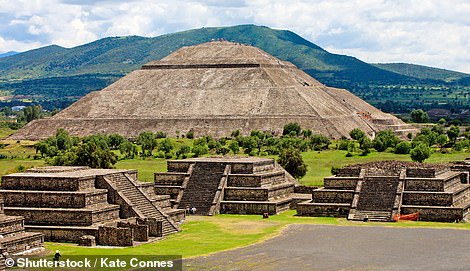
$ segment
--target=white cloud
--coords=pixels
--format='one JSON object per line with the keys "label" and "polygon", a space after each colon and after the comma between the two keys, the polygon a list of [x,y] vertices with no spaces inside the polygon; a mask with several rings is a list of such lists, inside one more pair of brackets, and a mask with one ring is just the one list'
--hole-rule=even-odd
{"label": "white cloud", "polygon": [[222,26],[251,23],[293,31],[324,48],[336,53],[345,53],[370,62],[409,62],[458,70],[470,73],[469,55],[470,41],[470,5],[469,1],[451,0],[424,0],[420,1],[406,0],[233,0],[226,1],[206,0],[182,0],[166,1],[146,0],[134,1],[104,0],[96,1],[60,0],[12,1],[0,0],[0,51],[22,50],[36,44],[45,45],[53,43],[67,47],[79,45],[107,36],[132,35],[152,36],[195,28],[211,26]]}

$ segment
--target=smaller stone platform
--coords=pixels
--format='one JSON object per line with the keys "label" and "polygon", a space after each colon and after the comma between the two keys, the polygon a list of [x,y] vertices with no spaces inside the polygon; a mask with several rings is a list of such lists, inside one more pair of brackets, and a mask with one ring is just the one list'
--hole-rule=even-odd
{"label": "smaller stone platform", "polygon": [[[105,230],[100,228],[110,224],[121,225],[124,220],[133,218],[142,221],[160,221],[160,236],[165,236],[179,231],[178,223],[184,220],[184,211],[171,209],[170,196],[161,196],[155,195],[152,184],[148,185],[142,184],[137,180],[137,171],[133,170],[103,169],[93,169],[86,167],[43,167],[30,169],[25,172],[6,175],[2,177],[0,195],[4,198],[6,215],[21,216],[25,219],[25,228],[32,232],[42,232],[47,241],[79,242],[83,236],[94,236],[98,245],[109,245],[120,233],[130,235],[130,239],[126,237],[126,245],[134,241],[132,231],[137,227],[116,227]],[[113,235],[106,237],[106,232]]]}
{"label": "smaller stone platform", "polygon": [[294,187],[299,184],[284,169],[275,163],[273,159],[248,157],[213,157],[209,158],[194,158],[182,160],[174,160],[168,161],[168,173],[155,173],[155,193],[170,195],[172,200],[173,207],[181,209],[196,207],[196,214],[205,215],[213,215],[219,213],[248,214],[261,214],[265,213],[274,214],[287,210],[295,201]]}
{"label": "smaller stone platform", "polygon": [[334,176],[325,178],[323,188],[312,191],[312,201],[297,204],[297,213],[301,216],[321,216],[344,217],[354,220],[393,221],[394,215],[418,213],[420,220],[450,222],[465,220],[470,220],[470,184],[468,171],[445,164],[421,164],[408,162],[388,161],[383,161],[344,167]]}

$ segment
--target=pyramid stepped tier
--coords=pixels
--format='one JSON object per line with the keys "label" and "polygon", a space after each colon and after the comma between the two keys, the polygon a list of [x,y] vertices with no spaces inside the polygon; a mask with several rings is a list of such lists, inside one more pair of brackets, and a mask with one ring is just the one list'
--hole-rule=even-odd
{"label": "pyramid stepped tier", "polygon": [[84,208],[94,204],[105,203],[107,202],[107,197],[108,191],[104,189],[93,189],[88,191],[85,190],[81,191],[47,191],[15,190],[0,190],[0,195],[2,195],[7,206],[14,207],[39,207],[62,208]]}
{"label": "pyramid stepped tier", "polygon": [[[184,217],[184,212],[171,209],[170,196],[159,196],[154,194],[153,186],[137,183],[137,174],[136,170],[92,169],[85,167],[41,167],[43,168],[30,169],[25,172],[12,174],[3,176],[0,193],[4,200],[5,204],[4,210],[7,215],[23,216],[26,230],[43,233],[46,240],[57,241],[77,242],[83,236],[94,236],[100,245],[99,233],[100,229],[111,223],[118,225],[120,220],[136,217],[142,220],[151,219],[156,222],[142,222],[143,224],[135,227],[152,227],[162,221],[161,237],[178,231],[173,221],[169,221],[169,217],[178,218]],[[121,228],[100,231],[117,235]],[[108,236],[101,235],[102,240],[114,239]],[[133,239],[128,239],[126,243],[132,243]],[[158,236],[155,232],[153,236]]]}
{"label": "pyramid stepped tier", "polygon": [[422,165],[409,162],[386,161],[382,162],[352,166],[342,169],[334,176],[325,178],[325,187],[312,191],[312,201],[297,204],[297,214],[303,216],[324,216],[345,217],[356,220],[390,221],[396,215],[402,215],[419,213],[419,220],[450,222],[470,219],[470,186],[468,169],[456,167],[450,169],[449,165]]}
{"label": "pyramid stepped tier", "polygon": [[43,246],[44,239],[44,235],[40,233],[34,232],[26,232],[24,228],[24,218],[20,216],[5,215],[4,212],[3,202],[0,201],[0,252],[2,255],[15,254],[20,254],[26,252],[30,253],[36,250],[42,250]]}
{"label": "pyramid stepped tier", "polygon": [[228,136],[233,130],[240,129],[242,133],[247,134],[252,130],[268,130],[281,133],[284,125],[290,122],[297,122],[303,127],[333,138],[348,137],[351,129],[360,128],[371,136],[380,130],[391,129],[401,133],[417,131],[411,126],[406,124],[394,116],[382,112],[346,90],[326,87],[290,63],[282,61],[255,47],[225,42],[211,42],[180,49],[159,61],[153,61],[134,71],[102,90],[89,94],[51,118],[32,121],[9,139],[40,139],[53,135],[58,128],[64,128],[73,135],[80,136],[99,133],[118,133],[127,137],[136,137],[141,131],[163,131],[170,135],[175,135],[175,131],[187,132],[191,129],[198,135]]}
{"label": "pyramid stepped tier", "polygon": [[215,158],[195,158],[182,160],[168,161],[168,173],[155,173],[155,188],[156,194],[166,194],[171,196],[175,208],[196,207],[196,214],[209,215],[220,213],[253,214],[261,214],[265,213],[276,214],[290,208],[298,195],[294,194],[294,186],[299,184],[287,173],[271,159],[243,157],[226,158],[213,157]]}

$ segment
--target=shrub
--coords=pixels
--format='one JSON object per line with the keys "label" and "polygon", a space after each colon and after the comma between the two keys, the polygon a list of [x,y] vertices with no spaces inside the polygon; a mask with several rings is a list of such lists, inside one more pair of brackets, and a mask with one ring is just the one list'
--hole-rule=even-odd
{"label": "shrub", "polygon": [[411,143],[405,141],[401,141],[403,142],[398,143],[395,148],[395,154],[409,154],[411,149]]}
{"label": "shrub", "polygon": [[422,163],[425,160],[430,157],[431,153],[431,151],[430,147],[423,143],[420,143],[414,148],[410,151],[411,157],[412,160],[418,162]]}

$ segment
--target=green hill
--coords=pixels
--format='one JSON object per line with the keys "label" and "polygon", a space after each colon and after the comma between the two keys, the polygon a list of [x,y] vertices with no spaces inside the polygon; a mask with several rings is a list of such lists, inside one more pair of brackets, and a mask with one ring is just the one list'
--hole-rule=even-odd
{"label": "green hill", "polygon": [[378,63],[374,64],[371,64],[381,69],[389,71],[403,75],[422,79],[426,79],[441,80],[449,82],[455,81],[469,76],[469,75],[464,73],[452,71],[444,69],[430,67],[419,65],[404,63]]}
{"label": "green hill", "polygon": [[[183,46],[193,45],[216,39],[222,39],[254,45],[279,58],[291,62],[325,84],[334,87],[346,88],[370,102],[392,112],[405,112],[412,108],[438,105],[451,106],[456,109],[465,108],[469,104],[465,97],[453,96],[452,84],[446,82],[450,77],[438,72],[431,73],[419,66],[411,65],[407,70],[414,70],[405,74],[387,65],[372,65],[352,57],[330,53],[290,31],[271,29],[267,27],[251,25],[241,25],[230,27],[203,28],[148,38],[133,36],[104,38],[94,42],[71,48],[65,48],[53,45],[29,51],[0,59],[0,90],[17,95],[32,96],[33,102],[40,103],[46,108],[67,106],[75,99],[93,90],[98,90],[127,73],[152,60],[160,59]],[[8,102],[0,102],[0,105],[8,105]],[[463,84],[469,81],[462,80]]]}

